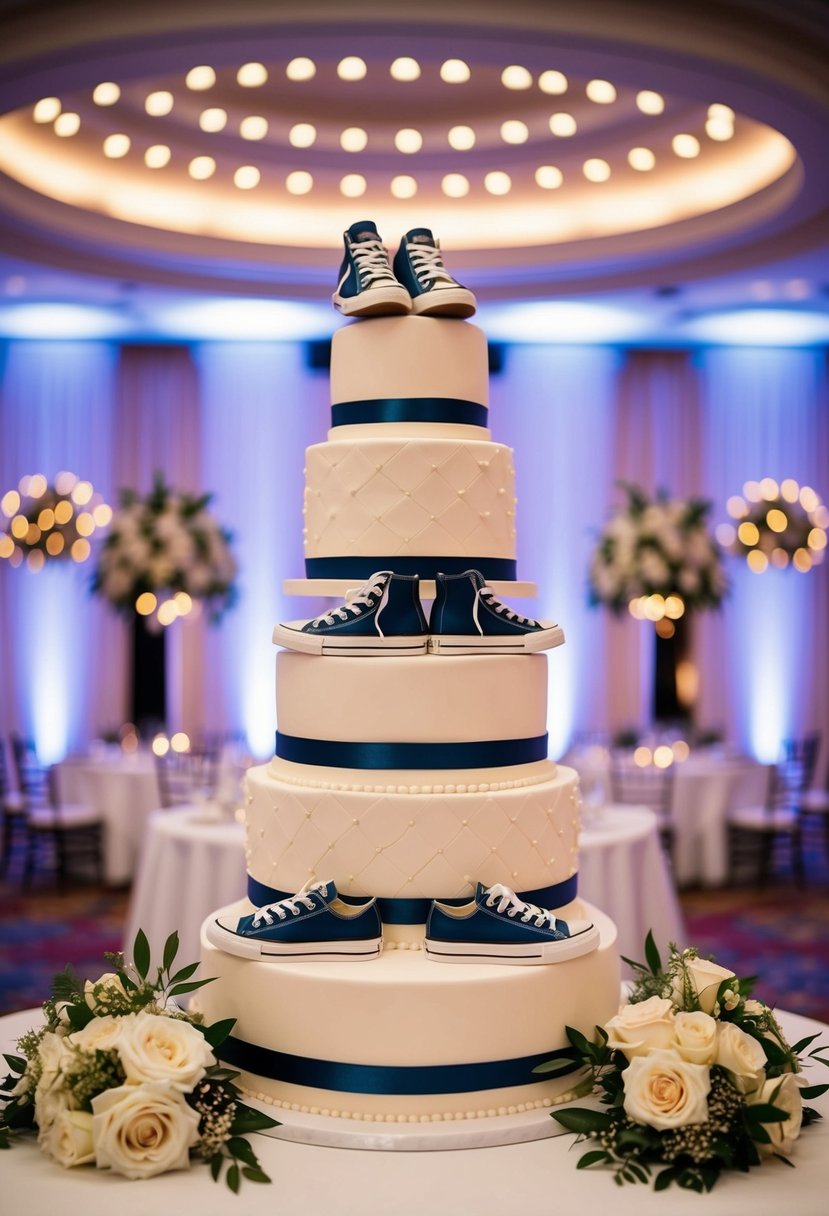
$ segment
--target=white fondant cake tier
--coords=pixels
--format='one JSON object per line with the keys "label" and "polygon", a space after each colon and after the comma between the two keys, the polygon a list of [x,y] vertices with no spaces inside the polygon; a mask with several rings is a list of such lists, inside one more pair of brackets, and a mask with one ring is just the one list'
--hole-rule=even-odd
{"label": "white fondant cake tier", "polygon": [[331,405],[356,401],[423,398],[450,398],[486,406],[488,402],[488,363],[486,338],[481,330],[467,322],[423,317],[402,316],[371,319],[370,323],[356,322],[337,330],[333,335],[331,358]]}
{"label": "white fondant cake tier", "polygon": [[[382,557],[387,564],[393,559],[427,557],[515,559],[515,515],[514,470],[511,448],[487,441],[465,439],[384,437],[331,441],[309,447],[306,452],[305,527],[305,558]],[[424,576],[435,573],[424,568]]]}
{"label": "white fondant cake tier", "polygon": [[[201,975],[217,978],[198,993],[198,1006],[209,1021],[236,1017],[233,1038],[280,1056],[255,1056],[256,1067],[242,1066],[241,1085],[261,1099],[324,1113],[373,1119],[425,1118],[505,1113],[512,1107],[551,1104],[575,1083],[574,1076],[542,1080],[532,1074],[534,1056],[543,1058],[568,1046],[564,1027],[570,1025],[591,1036],[595,1025],[607,1021],[618,1008],[620,978],[615,926],[604,914],[579,902],[572,915],[587,916],[601,927],[601,946],[590,954],[559,964],[522,967],[503,965],[441,965],[428,961],[420,948],[386,949],[380,958],[366,963],[269,963],[244,960],[213,949],[202,932]],[[393,1086],[396,1081],[372,1070],[402,1069],[418,1093],[365,1092],[366,1065],[372,1071],[374,1088]],[[480,1066],[495,1065],[512,1083],[491,1085],[492,1075]],[[225,911],[230,917],[247,909],[241,903]],[[330,1065],[347,1066],[331,1073]]]}
{"label": "white fondant cake tier", "polygon": [[[334,879],[342,894],[398,900],[471,897],[477,880],[489,885],[501,882],[522,893],[566,883],[576,873],[579,814],[578,776],[571,768],[551,766],[547,780],[496,788],[491,771],[447,771],[430,792],[409,793],[409,788],[423,790],[420,772],[398,772],[396,787],[378,780],[371,789],[331,788],[297,784],[295,764],[283,779],[280,760],[250,770],[246,779],[245,810],[247,867],[250,877],[267,888],[292,894],[310,881]],[[328,779],[332,771],[305,766],[311,780]],[[389,925],[390,936],[412,937],[409,931]],[[529,765],[527,777],[539,777],[537,766]],[[374,774],[366,772],[363,780],[371,782]]]}
{"label": "white fondant cake tier", "polygon": [[[427,655],[359,660],[352,657],[319,656],[282,650],[277,653],[276,670],[277,727],[281,733],[311,740],[423,743],[518,740],[542,736],[547,729],[547,656],[543,654],[460,656]],[[487,767],[485,760],[473,767]]]}

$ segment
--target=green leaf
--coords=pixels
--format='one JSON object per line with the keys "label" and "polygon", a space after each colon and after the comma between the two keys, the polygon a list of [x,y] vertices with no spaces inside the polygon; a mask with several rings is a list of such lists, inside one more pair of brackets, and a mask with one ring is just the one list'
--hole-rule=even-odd
{"label": "green leaf", "polygon": [[178,984],[170,989],[168,995],[171,997],[194,991],[202,987],[213,980],[207,979],[206,980],[192,981],[188,983]]}
{"label": "green leaf", "polygon": [[816,1032],[816,1033],[800,1040],[792,1046],[791,1050],[793,1054],[800,1054],[802,1051],[819,1037],[820,1032]]}
{"label": "green leaf", "polygon": [[[232,1030],[236,1022],[236,1018],[230,1018],[216,1022],[209,1026],[200,1025],[199,1028],[210,1046],[214,1048],[220,1045],[228,1036]],[[232,1075],[239,1075],[235,1073]]]}
{"label": "green leaf", "polygon": [[182,968],[170,977],[170,983],[180,982],[189,979],[199,967],[199,962],[195,962]]}
{"label": "green leaf", "polygon": [[66,1015],[73,1031],[77,1031],[81,1030],[93,1020],[95,1016],[92,1010],[87,1005],[71,1005],[66,1007]]}
{"label": "green leaf", "polygon": [[22,1075],[25,1071],[28,1062],[23,1058],[4,1053],[3,1057],[10,1068],[13,1072]]}
{"label": "green leaf", "polygon": [[744,1108],[746,1117],[749,1122],[754,1123],[784,1122],[789,1118],[789,1114],[785,1111],[768,1103],[759,1103],[748,1105]]}
{"label": "green leaf", "polygon": [[649,930],[645,942],[645,953],[646,961],[653,975],[659,974],[662,970],[662,965],[660,955],[651,930]]}
{"label": "green leaf", "polygon": [[240,1103],[230,1128],[231,1135],[245,1135],[249,1133],[268,1129],[281,1125],[278,1121],[259,1111]]}
{"label": "green leaf", "polygon": [[229,1152],[236,1158],[248,1165],[253,1166],[257,1165],[257,1159],[253,1149],[247,1140],[240,1136],[231,1136],[226,1145]]}
{"label": "green leaf", "polygon": [[551,1112],[552,1117],[570,1131],[585,1134],[590,1134],[594,1132],[604,1130],[609,1126],[611,1117],[608,1113],[595,1111],[588,1108],[571,1108],[560,1111]]}
{"label": "green leaf", "polygon": [[212,1177],[214,1181],[217,1181],[221,1172],[223,1160],[223,1157],[221,1153],[215,1153],[210,1159],[210,1168]]}
{"label": "green leaf", "polygon": [[151,957],[149,943],[146,935],[143,930],[139,928],[135,940],[133,948],[133,962],[140,977],[145,980],[149,972]]}
{"label": "green leaf", "polygon": [[582,1156],[577,1164],[577,1169],[584,1169],[600,1162],[603,1163],[610,1162],[612,1158],[611,1154],[605,1150],[592,1150]]}
{"label": "green leaf", "polygon": [[821,1084],[815,1086],[805,1087],[800,1090],[800,1094],[801,1098],[810,1099],[817,1097],[829,1090],[829,1084]]}
{"label": "green leaf", "polygon": [[258,1183],[270,1183],[271,1179],[262,1169],[258,1167],[243,1167],[242,1172],[245,1178]]}
{"label": "green leaf", "polygon": [[168,937],[165,943],[163,951],[163,960],[162,967],[165,972],[169,972],[171,966],[177,954],[179,947],[179,938],[177,930],[172,932]]}
{"label": "green leaf", "polygon": [[589,1055],[591,1051],[592,1045],[586,1037],[579,1030],[566,1025],[565,1029],[568,1039],[572,1045],[581,1056]]}
{"label": "green leaf", "polygon": [[666,1190],[677,1177],[679,1172],[675,1167],[668,1167],[657,1174],[654,1183],[654,1192]]}
{"label": "green leaf", "polygon": [[564,1069],[570,1069],[573,1065],[571,1059],[559,1058],[546,1061],[532,1069],[534,1074],[546,1074],[558,1072]]}
{"label": "green leaf", "polygon": [[238,1194],[240,1183],[240,1173],[239,1166],[234,1163],[229,1168],[227,1172],[226,1179],[228,1187],[236,1194]]}

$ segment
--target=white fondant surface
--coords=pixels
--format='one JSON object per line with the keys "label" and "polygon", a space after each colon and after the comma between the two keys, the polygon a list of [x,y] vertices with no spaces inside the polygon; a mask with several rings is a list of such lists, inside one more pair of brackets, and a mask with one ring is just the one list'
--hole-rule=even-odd
{"label": "white fondant surface", "polygon": [[483,405],[488,404],[488,363],[486,338],[481,330],[468,322],[424,317],[401,316],[377,318],[355,322],[336,331],[333,336],[331,358],[331,404],[358,400],[423,397],[444,397],[470,401]]}
{"label": "white fondant surface", "polygon": [[460,656],[425,655],[361,660],[351,657],[316,656],[281,649],[277,654],[276,673],[277,728],[283,733],[304,738],[345,741],[456,742],[533,738],[545,733],[547,716],[547,656],[543,654]]}
{"label": "white fondant surface", "polygon": [[454,423],[438,423],[398,422],[396,423],[371,423],[342,425],[330,428],[327,435],[328,441],[343,441],[350,442],[363,439],[392,438],[421,439],[443,439],[481,441],[491,441],[491,431],[487,428],[478,426]]}

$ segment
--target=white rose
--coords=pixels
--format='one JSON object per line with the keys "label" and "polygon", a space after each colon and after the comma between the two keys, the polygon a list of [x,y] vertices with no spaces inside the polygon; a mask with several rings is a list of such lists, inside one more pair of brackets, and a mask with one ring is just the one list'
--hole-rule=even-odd
{"label": "white rose", "polygon": [[203,1074],[205,1069],[216,1061],[203,1034],[188,1022],[141,1012],[125,1021],[118,1043],[118,1053],[129,1082],[165,1081],[184,1091],[190,1091]]}
{"label": "white rose", "polygon": [[42,1070],[35,1091],[35,1119],[41,1132],[46,1131],[63,1111],[77,1107],[77,1103],[66,1085],[65,1068],[72,1058],[71,1048],[67,1045],[68,1039],[56,1034],[48,1033],[42,1038],[38,1048],[38,1054]]}
{"label": "white rose", "polygon": [[147,1082],[140,1085],[129,1085],[107,1090],[93,1099],[92,1133],[97,1167],[110,1169],[129,1178],[144,1179],[166,1171],[189,1167],[189,1150],[198,1140],[199,1113],[187,1105],[182,1094],[162,1082]]}
{"label": "white rose", "polygon": [[690,1012],[678,1011],[674,1019],[674,1037],[672,1045],[679,1055],[687,1062],[707,1065],[713,1063],[716,1055],[718,1023],[714,1018],[700,1011]]}
{"label": "white rose", "polygon": [[117,1047],[124,1025],[130,1021],[130,1016],[120,1017],[115,1017],[111,1015],[102,1015],[94,1018],[82,1029],[73,1033],[71,1037],[71,1044],[85,1051],[90,1053],[96,1050],[106,1051]]}
{"label": "white rose", "polygon": [[674,1015],[671,1000],[653,996],[644,1001],[623,1006],[617,1015],[604,1026],[609,1036],[608,1046],[622,1051],[628,1059],[645,1054],[655,1049],[668,1047],[672,1043],[674,1031]]}
{"label": "white rose", "polygon": [[113,1003],[120,1004],[122,999],[127,1000],[127,993],[119,976],[115,972],[103,973],[96,981],[86,980],[84,986],[84,996],[86,1003],[93,1012],[103,1008],[108,1008]]}
{"label": "white rose", "polygon": [[710,1089],[710,1074],[707,1066],[686,1062],[673,1050],[655,1050],[648,1055],[634,1058],[623,1073],[624,1087],[624,1108],[629,1117],[635,1121],[662,1130],[705,1122],[708,1117],[707,1096]]}
{"label": "white rose", "polygon": [[[717,964],[701,958],[694,958],[686,961],[685,965],[690,983],[702,1011],[709,1014],[713,1014],[720,983],[725,979],[732,979],[736,978],[732,971]],[[682,1007],[684,996],[681,987],[681,977],[675,981],[672,998],[677,1006]]]}
{"label": "white rose", "polygon": [[[771,1144],[757,1143],[757,1148],[762,1155],[779,1154],[785,1156],[789,1156],[800,1133],[802,1120],[802,1103],[798,1081],[794,1074],[789,1073],[780,1078],[768,1080],[762,1086],[747,1097],[749,1103],[769,1103],[786,1112],[788,1116],[785,1122],[767,1123],[763,1125],[771,1139]],[[779,1092],[773,1096],[779,1085]]]}
{"label": "white rose", "polygon": [[744,1003],[744,1012],[748,1015],[755,1016],[761,1016],[767,1012],[767,1008],[764,1004],[757,1000],[752,998],[747,998]]}
{"label": "white rose", "polygon": [[760,1043],[733,1023],[718,1023],[717,1047],[715,1062],[731,1073],[733,1083],[740,1092],[747,1093],[752,1091],[762,1084],[765,1074],[766,1056]]}
{"label": "white rose", "polygon": [[93,1116],[84,1110],[63,1111],[55,1120],[46,1134],[39,1138],[40,1147],[60,1165],[66,1168],[92,1163],[95,1159],[92,1131]]}

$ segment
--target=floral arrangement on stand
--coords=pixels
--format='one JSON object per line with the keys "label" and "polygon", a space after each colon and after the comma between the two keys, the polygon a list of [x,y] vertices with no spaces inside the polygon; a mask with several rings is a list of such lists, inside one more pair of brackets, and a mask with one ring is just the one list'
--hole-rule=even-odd
{"label": "floral arrangement on stand", "polygon": [[[706,523],[711,504],[702,499],[677,500],[660,490],[652,500],[638,486],[622,482],[628,503],[607,522],[600,535],[590,563],[589,578],[591,603],[608,605],[615,613],[628,608],[635,614],[655,620],[681,614],[685,607],[717,607],[728,589],[720,549]],[[640,601],[661,596],[661,615],[653,615]],[[670,598],[678,601],[677,605],[665,605]],[[638,605],[641,611],[634,610],[632,604]]]}
{"label": "floral arrangement on stand", "polygon": [[779,485],[774,478],[765,478],[760,481],[746,481],[741,495],[731,495],[725,507],[736,524],[720,524],[717,529],[717,538],[730,553],[743,557],[753,573],[763,573],[771,566],[781,569],[790,566],[803,574],[824,561],[827,547],[827,530],[829,526],[829,510],[812,487],[801,486],[792,478],[784,479]]}
{"label": "floral arrangement on stand", "polygon": [[821,1116],[802,1102],[826,1092],[829,1085],[807,1085],[803,1070],[808,1059],[829,1065],[825,1046],[812,1047],[817,1034],[789,1046],[772,1009],[750,996],[753,980],[742,980],[691,948],[680,951],[672,944],[665,968],[650,933],[645,946],[647,965],[626,960],[636,976],[629,1002],[597,1033],[594,1043],[572,1028],[566,1029],[572,1047],[566,1059],[542,1064],[536,1072],[554,1072],[574,1061],[589,1069],[589,1078],[576,1092],[593,1093],[606,1108],[567,1108],[551,1115],[567,1129],[598,1144],[578,1161],[578,1169],[603,1164],[614,1171],[616,1183],[650,1181],[653,1166],[660,1166],[653,1185],[659,1191],[675,1182],[685,1190],[709,1191],[725,1169],[747,1171],[772,1155],[787,1161],[803,1126]]}
{"label": "floral arrangement on stand", "polygon": [[152,976],[150,949],[144,932],[138,931],[131,964],[120,953],[104,956],[115,969],[83,984],[69,967],[54,979],[51,997],[43,1005],[45,1023],[18,1040],[19,1056],[5,1055],[11,1072],[0,1085],[0,1100],[6,1105],[0,1117],[0,1147],[8,1149],[14,1135],[36,1131],[41,1151],[65,1168],[90,1164],[136,1180],[188,1167],[193,1159],[208,1162],[215,1181],[223,1172],[230,1190],[237,1192],[243,1177],[255,1182],[269,1182],[246,1136],[278,1125],[276,1121],[241,1102],[234,1072],[219,1065],[213,1052],[233,1029],[233,1018],[207,1026],[198,1014],[183,1011],[175,999],[211,981],[192,979],[198,963],[172,970],[178,947],[178,934],[172,934],[165,944],[162,963]]}
{"label": "floral arrangement on stand", "polygon": [[0,514],[7,522],[0,532],[0,558],[6,558],[12,566],[19,566],[25,562],[28,569],[36,573],[51,561],[82,563],[91,556],[91,539],[96,530],[107,527],[114,512],[89,482],[68,471],[58,472],[52,483],[41,473],[24,476],[16,487],[5,492],[0,499]]}
{"label": "floral arrangement on stand", "polygon": [[194,602],[204,602],[214,623],[235,602],[237,566],[230,547],[232,537],[209,512],[210,494],[196,496],[171,490],[157,472],[151,493],[143,498],[131,489],[120,492],[121,508],[115,513],[108,536],[100,552],[91,588],[119,609],[130,612],[135,611],[161,627],[190,612]]}

